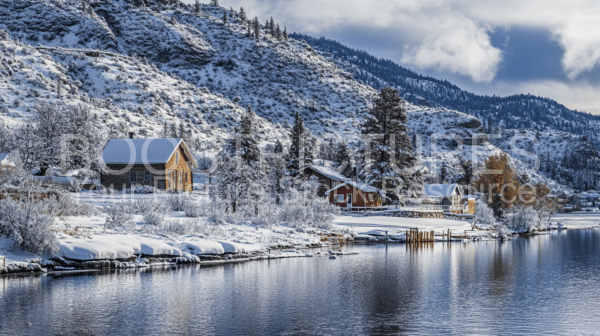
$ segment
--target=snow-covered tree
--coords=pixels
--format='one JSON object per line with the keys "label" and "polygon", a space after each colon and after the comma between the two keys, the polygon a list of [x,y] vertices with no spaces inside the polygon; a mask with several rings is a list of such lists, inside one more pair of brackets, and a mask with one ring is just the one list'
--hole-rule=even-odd
{"label": "snow-covered tree", "polygon": [[199,14],[201,11],[201,5],[199,1],[200,0],[196,0],[194,9],[196,14]]}
{"label": "snow-covered tree", "polygon": [[239,16],[240,22],[244,25],[245,25],[248,18],[243,7],[240,8]]}
{"label": "snow-covered tree", "polygon": [[[397,90],[390,87],[385,87],[381,90],[372,107],[361,126],[362,134],[368,137],[366,141],[370,142],[370,157],[365,158],[366,171],[363,176],[367,183],[378,188],[383,189],[382,180],[386,178],[386,186],[388,190],[398,188],[403,191],[414,190],[422,190],[422,177],[417,173],[411,171],[417,160],[413,154],[407,126],[407,115],[403,105],[403,101]],[[394,193],[388,191],[388,197],[395,198]]]}
{"label": "snow-covered tree", "polygon": [[337,146],[335,154],[335,161],[337,165],[336,169],[342,169],[341,174],[349,178],[353,178],[353,167],[351,154],[345,141],[341,141]]}
{"label": "snow-covered tree", "polygon": [[476,200],[475,212],[476,218],[476,223],[481,224],[485,224],[493,226],[496,226],[497,222],[493,211],[489,206],[485,198],[481,197]]}
{"label": "snow-covered tree", "polygon": [[277,40],[282,40],[282,33],[278,23],[277,24],[275,30],[275,36]]}
{"label": "snow-covered tree", "polygon": [[273,39],[275,36],[275,25],[273,17],[272,18],[271,16],[270,21],[268,21],[268,29],[271,36]]}
{"label": "snow-covered tree", "polygon": [[228,16],[226,11],[223,11],[223,16],[222,20],[224,25],[227,25],[228,23]]}
{"label": "snow-covered tree", "polygon": [[253,22],[254,37],[258,43],[259,41],[260,43],[260,34],[261,28],[260,23],[258,17],[255,17],[254,21]]}
{"label": "snow-covered tree", "polygon": [[288,41],[289,39],[288,32],[287,34],[287,29],[285,26],[283,33],[283,37],[285,41]]}
{"label": "snow-covered tree", "polygon": [[261,160],[261,151],[258,145],[255,132],[254,125],[255,114],[252,109],[252,108],[249,104],[246,112],[243,116],[240,124],[241,128],[241,132],[242,138],[240,141],[240,153],[242,158],[248,165],[253,166],[259,164]]}
{"label": "snow-covered tree", "polygon": [[313,160],[313,138],[308,129],[304,125],[302,115],[296,111],[294,123],[291,133],[291,144],[289,152],[287,156],[287,169],[291,175],[296,176],[300,170],[312,164]]}
{"label": "snow-covered tree", "polygon": [[282,154],[284,150],[282,143],[278,140],[277,140],[274,147],[273,152],[277,154]]}
{"label": "snow-covered tree", "polygon": [[257,202],[264,196],[265,180],[266,175],[261,164],[262,154],[255,136],[254,121],[255,115],[250,105],[239,124],[240,135],[235,137],[229,141],[226,147],[219,156],[218,183],[217,189],[219,196],[230,204],[230,211],[235,213],[240,205],[247,205],[253,202]]}
{"label": "snow-covered tree", "polygon": [[217,0],[211,0],[210,4],[213,6],[219,6],[219,1]]}

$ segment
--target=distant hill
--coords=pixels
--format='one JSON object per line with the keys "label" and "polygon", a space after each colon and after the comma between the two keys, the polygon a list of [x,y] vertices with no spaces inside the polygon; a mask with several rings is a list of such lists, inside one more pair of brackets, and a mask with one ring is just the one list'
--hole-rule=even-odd
{"label": "distant hill", "polygon": [[419,74],[387,59],[377,58],[364,51],[350,48],[336,41],[324,38],[316,38],[301,34],[293,33],[293,38],[305,41],[327,58],[331,59],[344,69],[352,73],[356,79],[376,89],[388,85],[396,87],[404,93],[405,99],[415,104],[436,107],[443,107],[460,111],[477,117],[488,129],[490,123],[503,128],[526,129],[543,131],[548,129],[562,131],[578,135],[584,135],[597,144],[600,144],[600,117],[588,113],[571,110],[551,99],[524,94],[505,97],[478,95],[468,92],[445,80],[441,80]]}

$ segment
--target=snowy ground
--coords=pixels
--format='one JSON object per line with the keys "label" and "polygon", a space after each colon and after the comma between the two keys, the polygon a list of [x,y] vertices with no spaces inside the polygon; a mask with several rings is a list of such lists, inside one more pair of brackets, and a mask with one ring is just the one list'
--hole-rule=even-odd
{"label": "snowy ground", "polygon": [[[138,215],[134,216],[137,231],[127,232],[105,229],[106,218],[100,215],[89,217],[72,217],[56,218],[56,227],[59,240],[59,249],[58,256],[78,261],[128,259],[138,256],[149,257],[182,257],[188,260],[193,260],[193,256],[249,253],[266,251],[275,246],[293,247],[302,247],[320,244],[320,236],[314,232],[299,232],[286,226],[274,225],[269,229],[250,224],[246,225],[234,225],[230,224],[210,225],[208,218],[193,219],[186,217],[184,212],[171,211],[165,213],[165,220],[186,223],[194,221],[196,225],[206,228],[201,234],[181,235],[164,235],[144,232],[142,216]],[[78,201],[93,204],[100,210],[119,202],[130,201],[141,198],[155,199],[166,202],[168,195],[164,194],[157,195],[151,194],[142,195],[136,194],[101,195],[94,192],[84,192],[73,195]],[[3,264],[2,257],[6,257],[6,264],[24,265],[43,258],[14,248],[14,242],[7,238],[0,238],[0,268]],[[208,202],[207,194],[197,193],[194,195],[202,204],[203,199]]]}
{"label": "snowy ground", "polygon": [[[56,218],[56,227],[59,231],[59,256],[73,260],[124,260],[139,257],[179,257],[192,261],[197,255],[217,255],[262,252],[278,246],[297,248],[318,245],[321,241],[320,233],[328,233],[317,229],[300,232],[284,225],[273,225],[270,229],[251,224],[241,225],[225,224],[212,226],[207,218],[194,219],[186,217],[183,212],[172,211],[165,213],[167,221],[194,222],[204,228],[201,233],[186,235],[168,235],[144,232],[142,216],[133,216],[137,228],[128,232],[105,229],[105,216]],[[453,235],[466,233],[470,236],[482,236],[491,235],[493,231],[471,230],[471,223],[467,221],[448,219],[432,219],[353,215],[336,216],[331,232],[354,235],[359,238],[367,238],[375,236],[385,236],[386,230],[391,239],[404,239],[406,230],[417,228],[421,231],[435,231],[437,235],[452,229]],[[167,202],[167,195],[141,195],[137,194],[101,195],[94,192],[82,192],[75,195],[79,202],[91,203],[100,210],[116,203],[143,198],[155,198],[162,202]],[[600,211],[559,214],[552,217],[551,222],[570,229],[600,226]],[[6,257],[6,264],[25,265],[43,260],[40,256],[15,249],[11,240],[7,238],[0,238],[0,266],[4,265],[1,257]],[[202,193],[195,193],[201,205],[203,201],[208,202],[207,195]]]}
{"label": "snowy ground", "polygon": [[595,211],[593,212],[578,212],[558,214],[551,217],[551,222],[556,223],[562,224],[564,228],[570,229],[585,228],[600,226],[600,211]]}

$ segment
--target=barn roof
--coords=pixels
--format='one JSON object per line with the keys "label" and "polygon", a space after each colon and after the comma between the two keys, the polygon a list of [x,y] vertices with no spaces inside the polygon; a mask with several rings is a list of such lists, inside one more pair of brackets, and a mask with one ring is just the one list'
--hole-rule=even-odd
{"label": "barn roof", "polygon": [[324,193],[328,194],[344,186],[349,185],[364,192],[369,193],[379,193],[380,191],[379,189],[371,186],[367,184],[353,181],[347,181],[344,183],[339,185],[332,189]]}
{"label": "barn roof", "polygon": [[182,139],[178,138],[158,138],[156,139],[114,139],[108,142],[102,153],[102,157],[106,165],[107,164],[166,164],[180,145],[182,146],[186,155],[191,162],[193,167],[197,168],[196,162]]}
{"label": "barn roof", "polygon": [[460,194],[462,194],[457,184],[429,184],[425,186],[424,191],[424,195],[428,196],[443,197],[451,197],[455,190]]}
{"label": "barn roof", "polygon": [[14,163],[8,159],[9,153],[0,153],[0,166],[14,166]]}
{"label": "barn roof", "polygon": [[341,182],[349,180],[350,179],[342,175],[334,169],[329,167],[312,165],[308,167],[308,168],[322,175],[335,181],[339,181]]}

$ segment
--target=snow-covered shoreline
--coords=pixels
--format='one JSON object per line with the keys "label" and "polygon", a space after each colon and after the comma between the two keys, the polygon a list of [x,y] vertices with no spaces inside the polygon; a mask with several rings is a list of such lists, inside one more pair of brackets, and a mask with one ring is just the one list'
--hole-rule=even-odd
{"label": "snow-covered shoreline", "polygon": [[[85,235],[75,236],[59,233],[59,251],[55,256],[45,257],[13,248],[14,243],[9,238],[0,238],[0,255],[5,258],[6,266],[0,265],[0,275],[22,273],[68,272],[78,270],[118,269],[183,264],[217,265],[252,261],[257,260],[314,256],[317,252],[303,250],[357,242],[382,242],[387,232],[388,241],[404,243],[406,230],[417,228],[421,231],[434,231],[436,242],[447,241],[447,237],[441,235],[452,229],[453,235],[467,235],[471,240],[496,238],[495,230],[472,230],[470,222],[448,219],[403,218],[378,216],[337,215],[332,229],[306,232],[297,232],[283,226],[277,226],[267,229],[252,225],[223,225],[220,232],[209,238],[199,234],[183,236],[174,236],[140,233],[120,233],[103,230],[103,217],[73,217],[60,220],[59,225],[70,227],[76,224],[82,228]],[[596,213],[555,214],[548,230],[565,229],[590,229],[600,226],[600,216]],[[186,218],[174,211],[170,216],[177,218]]]}

